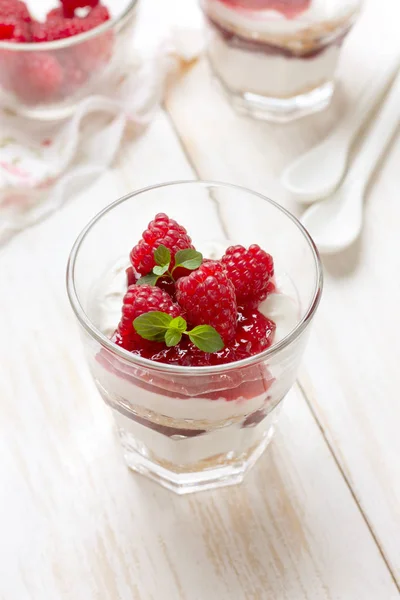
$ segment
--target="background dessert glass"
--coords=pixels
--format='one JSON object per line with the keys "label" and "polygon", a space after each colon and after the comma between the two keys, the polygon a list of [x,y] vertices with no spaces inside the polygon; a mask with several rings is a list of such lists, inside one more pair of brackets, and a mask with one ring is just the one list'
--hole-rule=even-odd
{"label": "background dessert glass", "polygon": [[[240,482],[270,441],[283,399],[295,381],[297,369],[306,343],[309,327],[318,305],[322,289],[322,271],[317,251],[310,237],[298,221],[280,206],[261,195],[233,185],[195,181],[170,183],[140,190],[113,203],[96,216],[81,233],[72,250],[67,273],[68,294],[74,311],[82,327],[84,343],[90,368],[100,393],[113,412],[128,466],[180,494]],[[109,339],[118,324],[126,282],[125,268],[129,266],[129,253],[149,221],[161,210],[188,228],[195,245],[206,257],[217,258],[232,243],[259,244],[274,256],[277,285],[284,294],[274,296],[276,301],[271,316],[277,323],[277,343],[263,353],[235,363],[209,367],[183,367],[158,363],[133,355],[116,345]]]}
{"label": "background dessert glass", "polygon": [[[46,120],[55,120],[69,116],[80,101],[90,95],[108,93],[117,86],[130,55],[129,48],[132,42],[132,33],[136,18],[136,8],[139,0],[105,0],[104,4],[108,7],[112,18],[99,26],[85,33],[52,42],[28,43],[17,43],[0,41],[0,105],[21,115],[31,118]],[[43,1],[31,0],[27,4],[33,15],[44,19],[46,12],[58,4],[52,0]],[[41,77],[37,83],[33,69],[43,72],[47,69],[56,70],[58,85],[53,87],[44,85]]]}
{"label": "background dessert glass", "polygon": [[208,56],[213,73],[237,110],[258,118],[281,122],[288,121],[325,108],[330,102],[334,88],[334,76],[342,43],[358,15],[361,0],[290,0],[283,2],[279,0],[200,0],[206,17],[208,40]]}

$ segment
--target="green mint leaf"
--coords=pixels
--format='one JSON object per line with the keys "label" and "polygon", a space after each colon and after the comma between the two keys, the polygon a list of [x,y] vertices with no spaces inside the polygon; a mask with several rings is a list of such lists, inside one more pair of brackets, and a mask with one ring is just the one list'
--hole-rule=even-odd
{"label": "green mint leaf", "polygon": [[169,328],[171,329],[175,329],[183,334],[186,330],[187,326],[185,319],[179,316],[179,317],[174,318],[170,323]]}
{"label": "green mint leaf", "polygon": [[178,251],[175,255],[175,268],[178,266],[183,267],[190,270],[194,270],[198,268],[202,263],[203,257],[201,253],[193,249],[187,249]]}
{"label": "green mint leaf", "polygon": [[170,263],[171,259],[171,253],[169,249],[165,246],[161,244],[154,252],[154,259],[157,265],[161,266],[162,267],[166,266],[168,267]]}
{"label": "green mint leaf", "polygon": [[179,330],[170,328],[166,331],[165,336],[165,342],[168,347],[174,346],[178,344],[182,338],[182,334]]}
{"label": "green mint leaf", "polygon": [[144,276],[137,280],[136,285],[150,285],[155,286],[157,282],[159,276],[156,274],[151,273],[149,274]]}
{"label": "green mint leaf", "polygon": [[201,350],[205,352],[212,353],[220,351],[224,348],[224,344],[222,339],[219,333],[212,327],[208,325],[201,325],[196,327],[188,333],[190,340]]}
{"label": "green mint leaf", "polygon": [[153,273],[158,276],[162,276],[163,275],[167,272],[169,268],[169,264],[162,266],[155,266],[153,269]]}
{"label": "green mint leaf", "polygon": [[172,317],[166,313],[158,311],[150,311],[150,312],[142,314],[133,321],[134,328],[139,335],[145,339],[152,341],[164,341],[165,334],[169,327]]}

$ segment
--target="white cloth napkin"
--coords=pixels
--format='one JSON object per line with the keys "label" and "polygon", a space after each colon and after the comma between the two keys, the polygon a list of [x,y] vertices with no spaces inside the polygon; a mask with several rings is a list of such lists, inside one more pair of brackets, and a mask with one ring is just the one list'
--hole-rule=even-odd
{"label": "white cloth napkin", "polygon": [[55,123],[39,122],[16,116],[0,108],[0,245],[10,239],[15,233],[45,217],[61,206],[73,190],[89,183],[111,164],[125,135],[135,136],[141,133],[162,99],[166,77],[181,64],[195,60],[202,51],[202,37],[198,21],[172,28],[158,14],[158,27],[154,20],[154,13],[143,14],[139,29],[143,34],[143,40],[148,39],[148,27],[152,28],[152,47],[134,47],[131,64],[124,74],[123,84],[109,96],[92,96],[83,100],[69,120]]}

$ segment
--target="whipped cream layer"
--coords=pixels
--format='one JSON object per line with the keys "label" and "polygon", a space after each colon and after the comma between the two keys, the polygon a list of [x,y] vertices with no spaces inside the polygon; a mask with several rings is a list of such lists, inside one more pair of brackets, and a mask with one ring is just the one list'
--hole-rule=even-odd
{"label": "whipped cream layer", "polygon": [[199,428],[208,428],[216,424],[222,424],[228,420],[237,419],[241,420],[246,416],[262,409],[272,402],[272,396],[279,401],[284,394],[279,397],[279,390],[275,388],[276,381],[271,387],[268,393],[264,393],[250,399],[244,397],[228,401],[223,398],[213,399],[191,397],[183,398],[174,398],[156,391],[149,391],[104,368],[100,371],[98,365],[93,364],[92,367],[95,372],[95,380],[103,397],[111,404],[115,405],[122,401],[136,413],[140,415],[148,414],[150,419],[154,419],[156,415],[163,417],[184,428],[184,423],[189,421],[197,424]]}
{"label": "whipped cream layer", "polygon": [[192,466],[216,456],[225,456],[229,454],[232,460],[232,453],[239,459],[250,449],[255,448],[264,438],[271,439],[281,406],[278,406],[259,423],[243,428],[240,423],[207,431],[193,437],[187,437],[176,435],[170,437],[151,428],[145,426],[115,410],[113,412],[116,423],[125,449],[129,452],[131,446],[136,446],[135,441],[139,440],[147,449],[155,460],[168,463],[173,466],[177,465],[181,468]]}
{"label": "whipped cream layer", "polygon": [[234,47],[226,43],[224,39],[215,33],[209,45],[208,50],[210,60],[215,73],[229,90],[235,93],[250,93],[266,97],[285,99],[306,93],[323,85],[333,79],[341,49],[336,44],[329,47],[315,57],[306,59],[289,57],[282,55],[268,55],[262,52],[256,52]]}

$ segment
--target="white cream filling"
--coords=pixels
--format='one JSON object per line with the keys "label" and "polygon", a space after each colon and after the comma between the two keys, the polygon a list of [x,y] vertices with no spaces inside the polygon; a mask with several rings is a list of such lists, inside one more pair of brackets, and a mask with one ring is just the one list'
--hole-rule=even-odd
{"label": "white cream filling", "polygon": [[145,426],[125,416],[119,412],[113,411],[114,417],[125,447],[129,446],[133,438],[146,446],[154,454],[156,459],[161,459],[182,467],[188,466],[221,454],[225,455],[232,452],[239,456],[258,444],[265,436],[272,437],[274,425],[280,412],[280,406],[258,424],[244,428],[240,424],[236,424],[221,428],[212,430],[194,437],[173,436],[169,437],[155,430]]}
{"label": "white cream filling", "polygon": [[187,398],[176,398],[145,389],[136,385],[130,381],[109,371],[100,365],[93,363],[92,368],[94,372],[95,379],[107,393],[111,400],[117,401],[122,399],[129,403],[133,410],[141,409],[140,413],[147,411],[179,421],[198,421],[214,423],[245,416],[263,408],[266,403],[273,403],[266,397],[274,396],[274,401],[279,400],[275,381],[267,392],[250,399],[242,397],[235,400],[213,399],[191,397]]}
{"label": "white cream filling", "polygon": [[333,79],[341,49],[335,45],[328,47],[317,56],[305,59],[270,54],[242,49],[230,45],[215,31],[209,41],[208,52],[214,70],[230,91],[242,93],[250,93],[277,98],[289,98],[312,90]]}

